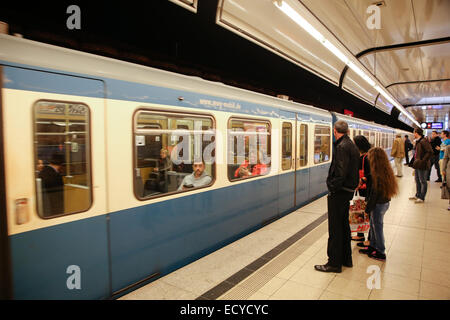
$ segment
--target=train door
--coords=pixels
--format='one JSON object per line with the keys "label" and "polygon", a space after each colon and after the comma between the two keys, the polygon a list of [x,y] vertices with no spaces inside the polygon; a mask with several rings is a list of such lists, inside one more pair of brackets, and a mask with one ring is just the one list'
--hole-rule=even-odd
{"label": "train door", "polygon": [[280,132],[281,130],[281,159],[279,179],[279,190],[278,199],[279,213],[282,215],[292,210],[295,206],[295,186],[296,158],[296,114],[292,112],[281,111]]}
{"label": "train door", "polygon": [[2,123],[4,142],[6,201],[6,211],[9,247],[11,253],[10,266],[12,270],[12,290],[14,299],[100,299],[110,297],[108,245],[106,209],[104,130],[105,106],[103,81],[10,66],[3,66],[2,111]]}
{"label": "train door", "polygon": [[295,206],[298,207],[305,203],[309,200],[309,189],[310,171],[308,167],[308,136],[309,123],[302,121],[305,117],[297,113],[296,140],[296,167],[295,202]]}

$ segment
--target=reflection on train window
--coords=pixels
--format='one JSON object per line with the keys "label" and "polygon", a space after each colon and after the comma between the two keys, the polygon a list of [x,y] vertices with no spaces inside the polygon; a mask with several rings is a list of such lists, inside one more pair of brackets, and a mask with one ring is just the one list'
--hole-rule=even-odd
{"label": "reflection on train window", "polygon": [[134,139],[135,143],[134,164],[135,173],[134,180],[135,193],[138,199],[146,199],[194,189],[211,185],[215,176],[215,144],[214,123],[212,117],[183,114],[169,113],[164,114],[143,110],[136,113],[134,121],[135,121]]}
{"label": "reflection on train window", "polygon": [[270,123],[266,121],[243,119],[237,119],[231,118],[228,124],[228,154],[227,158],[228,168],[228,177],[230,181],[268,174],[270,172],[271,164],[271,130]]}
{"label": "reflection on train window", "polygon": [[92,203],[90,157],[90,116],[89,109],[85,104],[61,102],[39,101],[34,105],[34,129],[37,206],[38,215],[43,218],[49,218],[88,210]]}
{"label": "reflection on train window", "polygon": [[307,153],[308,146],[308,142],[307,144],[308,138],[308,126],[305,124],[301,124],[300,129],[300,150],[299,159],[300,161],[299,166],[302,167],[307,165],[308,151]]}
{"label": "reflection on train window", "polygon": [[282,168],[283,170],[287,170],[291,169],[292,165],[292,125],[291,123],[283,122],[282,131]]}
{"label": "reflection on train window", "polygon": [[330,159],[330,128],[326,126],[322,126],[316,125],[314,133],[314,163],[316,164],[329,161]]}

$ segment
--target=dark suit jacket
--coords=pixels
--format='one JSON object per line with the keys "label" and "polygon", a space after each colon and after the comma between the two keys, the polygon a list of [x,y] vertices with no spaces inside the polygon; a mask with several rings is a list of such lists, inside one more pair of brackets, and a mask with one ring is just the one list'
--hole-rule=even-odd
{"label": "dark suit jacket", "polygon": [[39,174],[39,178],[41,178],[43,206],[43,216],[46,217],[63,214],[64,212],[64,185],[62,175],[53,168],[49,166],[45,166]]}
{"label": "dark suit jacket", "polygon": [[330,193],[335,193],[341,191],[354,192],[359,183],[359,167],[360,155],[356,146],[347,135],[341,136],[341,138],[334,142],[334,150],[330,167],[326,183]]}

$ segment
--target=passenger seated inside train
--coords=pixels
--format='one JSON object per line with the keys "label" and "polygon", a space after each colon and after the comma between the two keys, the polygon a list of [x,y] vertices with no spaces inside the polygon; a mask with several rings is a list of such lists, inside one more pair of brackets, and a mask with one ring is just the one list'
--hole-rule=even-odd
{"label": "passenger seated inside train", "polygon": [[150,190],[154,190],[163,193],[168,193],[168,179],[167,172],[172,170],[173,165],[169,155],[168,150],[164,148],[160,150],[160,158],[156,164],[157,166],[153,168],[153,172],[149,173],[149,178],[146,182],[145,189]]}
{"label": "passenger seated inside train", "polygon": [[244,160],[244,161],[235,172],[234,175],[235,178],[245,178],[247,177],[260,175],[264,175],[268,173],[268,169],[267,165],[258,161],[258,156],[256,151],[251,151],[249,154],[249,160]]}
{"label": "passenger seated inside train", "polygon": [[193,168],[193,172],[189,175],[185,176],[183,180],[178,189],[178,191],[187,190],[200,187],[205,186],[211,183],[212,179],[205,171],[205,163],[202,159],[201,161],[195,162],[194,161]]}

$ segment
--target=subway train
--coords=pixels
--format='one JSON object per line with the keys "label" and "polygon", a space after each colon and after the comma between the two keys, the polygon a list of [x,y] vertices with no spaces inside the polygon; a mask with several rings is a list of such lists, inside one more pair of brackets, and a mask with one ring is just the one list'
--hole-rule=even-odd
{"label": "subway train", "polygon": [[0,159],[4,168],[1,184],[5,186],[0,220],[3,225],[1,249],[9,254],[4,262],[9,268],[13,299],[113,299],[169,273],[244,236],[326,194],[326,179],[332,156],[333,123],[341,118],[350,124],[350,137],[363,133],[373,145],[383,147],[389,153],[396,129],[330,112],[313,107],[201,79],[6,35],[0,35],[0,110],[2,149]]}

